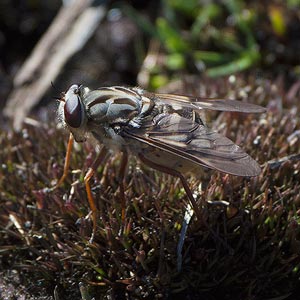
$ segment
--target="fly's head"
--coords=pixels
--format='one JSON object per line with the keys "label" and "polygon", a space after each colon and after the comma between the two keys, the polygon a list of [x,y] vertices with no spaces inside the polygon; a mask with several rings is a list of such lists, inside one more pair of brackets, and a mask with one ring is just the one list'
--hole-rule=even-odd
{"label": "fly's head", "polygon": [[87,138],[87,116],[84,101],[85,94],[89,92],[88,88],[80,85],[74,84],[65,92],[60,100],[61,101],[58,110],[58,116],[63,125],[67,127],[71,132],[73,134],[74,138],[77,142],[84,142]]}

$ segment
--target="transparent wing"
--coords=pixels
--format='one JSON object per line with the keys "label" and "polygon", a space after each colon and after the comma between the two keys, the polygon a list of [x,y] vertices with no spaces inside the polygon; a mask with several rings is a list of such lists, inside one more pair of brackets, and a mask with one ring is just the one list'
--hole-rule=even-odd
{"label": "transparent wing", "polygon": [[196,110],[206,109],[220,111],[240,112],[249,113],[261,113],[265,112],[265,108],[254,104],[248,103],[243,102],[235,100],[228,100],[220,98],[203,98],[186,96],[182,95],[164,94],[157,94],[151,93],[150,98],[154,99],[157,103],[167,104],[175,106],[191,108],[191,109]]}
{"label": "transparent wing", "polygon": [[254,160],[239,147],[227,138],[190,119],[185,118],[175,113],[171,114],[163,114],[157,115],[151,122],[150,120],[144,123],[141,128],[130,128],[124,130],[123,135],[124,137],[133,139],[146,145],[151,146],[175,157],[181,160],[183,159],[198,165],[221,171],[227,173],[240,176],[257,176],[260,172],[260,168],[256,161]]}

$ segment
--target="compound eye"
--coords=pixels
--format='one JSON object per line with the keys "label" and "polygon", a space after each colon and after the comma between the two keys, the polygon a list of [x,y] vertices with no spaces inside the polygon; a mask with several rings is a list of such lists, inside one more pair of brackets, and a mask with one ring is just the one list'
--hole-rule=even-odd
{"label": "compound eye", "polygon": [[64,111],[65,119],[66,123],[71,127],[75,128],[79,128],[81,125],[83,116],[82,111],[82,106],[80,101],[80,97],[77,94],[73,93],[67,97],[66,100],[64,107]]}

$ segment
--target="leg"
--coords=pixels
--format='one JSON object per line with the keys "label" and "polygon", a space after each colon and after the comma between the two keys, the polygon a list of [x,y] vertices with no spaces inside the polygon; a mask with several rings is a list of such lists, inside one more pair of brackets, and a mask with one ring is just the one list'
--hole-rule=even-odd
{"label": "leg", "polygon": [[139,157],[141,161],[147,165],[152,168],[160,171],[167,174],[177,177],[179,177],[187,195],[192,205],[198,219],[199,220],[201,220],[201,212],[195,200],[186,180],[183,175],[179,172],[175,170],[157,164],[149,160],[144,156],[140,153]]}
{"label": "leg", "polygon": [[[206,221],[203,217],[190,189],[187,182],[182,174],[175,170],[156,164],[149,160],[144,156],[140,154],[139,157],[141,161],[147,165],[152,168],[171,175],[179,177],[181,181],[194,210],[198,220],[201,220],[205,227],[208,228],[212,235],[226,247],[230,253],[234,253],[231,247],[224,241],[210,228]],[[185,232],[181,233],[181,239],[185,238],[184,237]],[[189,212],[189,207],[186,212],[186,214],[191,214],[191,212]],[[189,222],[191,220],[188,220],[188,224]]]}
{"label": "leg", "polygon": [[121,212],[121,216],[123,222],[125,219],[125,210],[126,204],[125,195],[124,182],[126,169],[128,162],[128,154],[126,150],[122,153],[122,157],[121,161],[119,174],[120,184],[120,189],[121,205],[122,210]]}
{"label": "leg", "polygon": [[74,141],[74,138],[72,134],[70,132],[67,148],[65,160],[63,175],[62,176],[58,182],[54,187],[54,189],[58,187],[62,184],[66,177],[68,173],[70,162],[71,153]]}
{"label": "leg", "polygon": [[97,218],[97,209],[91,190],[90,184],[89,182],[92,177],[96,171],[98,166],[99,166],[106,156],[107,152],[108,152],[106,148],[104,147],[103,147],[98,155],[96,159],[89,168],[84,178],[85,186],[87,194],[87,196],[90,208],[92,212],[93,229],[92,234],[90,241],[90,243],[92,243],[96,232]]}

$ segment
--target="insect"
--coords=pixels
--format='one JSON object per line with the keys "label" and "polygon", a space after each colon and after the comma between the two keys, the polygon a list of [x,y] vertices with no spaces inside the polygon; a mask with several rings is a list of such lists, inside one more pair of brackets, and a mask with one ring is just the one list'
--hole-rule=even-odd
{"label": "insect", "polygon": [[120,86],[104,87],[95,90],[91,90],[85,86],[74,84],[62,95],[58,111],[59,120],[70,130],[70,134],[65,161],[64,172],[57,186],[63,182],[68,172],[71,151],[74,139],[78,142],[91,141],[102,146],[99,154],[88,170],[84,179],[87,195],[93,218],[93,236],[96,230],[97,209],[93,198],[89,181],[104,158],[110,152],[119,151],[123,153],[120,170],[120,192],[124,202],[124,187],[123,180],[128,159],[128,152],[136,156],[144,163],[150,167],[171,175],[179,177],[197,215],[200,215],[199,209],[186,180],[184,176],[187,172],[197,174],[199,168],[204,167],[239,176],[257,176],[260,172],[260,165],[229,139],[210,129],[205,125],[200,116],[200,111],[204,109],[220,111],[251,113],[261,113],[265,111],[263,107],[256,105],[233,100],[201,98],[180,95],[151,93],[139,88],[129,88]]}

